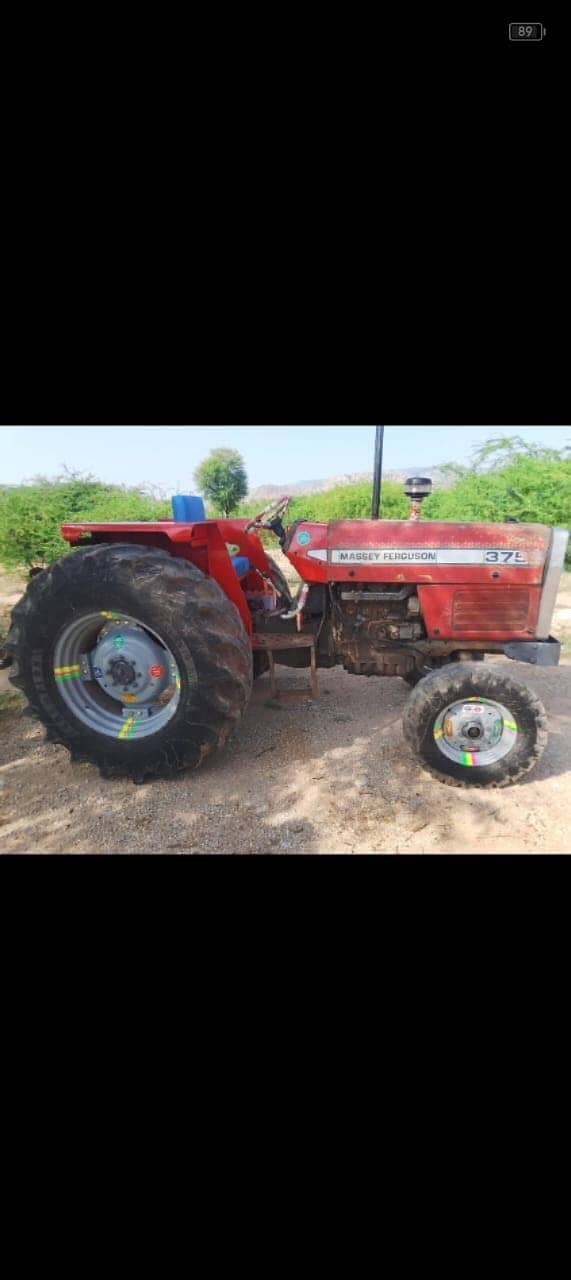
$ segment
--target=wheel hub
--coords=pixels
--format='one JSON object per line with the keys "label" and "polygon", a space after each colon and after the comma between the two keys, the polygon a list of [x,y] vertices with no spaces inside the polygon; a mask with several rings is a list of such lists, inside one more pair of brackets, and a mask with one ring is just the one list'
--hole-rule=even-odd
{"label": "wheel hub", "polygon": [[84,725],[106,736],[129,742],[158,733],[175,714],[181,699],[181,676],[174,656],[161,638],[136,619],[126,615],[94,612],[77,616],[63,628],[54,647],[53,668],[58,692],[74,716]]}
{"label": "wheel hub", "polygon": [[433,734],[435,743],[439,751],[450,759],[467,767],[480,767],[494,763],[506,756],[515,746],[518,736],[518,728],[511,712],[503,705],[484,698],[476,697],[467,700],[451,704],[438,717],[434,725]]}
{"label": "wheel hub", "polygon": [[478,725],[469,725],[464,731],[469,738],[474,739],[478,739],[482,737],[482,728]]}
{"label": "wheel hub", "polygon": [[144,705],[154,702],[170,683],[171,675],[164,651],[143,629],[135,625],[116,622],[102,632],[97,643],[90,656],[93,674],[96,681],[108,695],[119,700]]}
{"label": "wheel hub", "polygon": [[124,659],[119,659],[111,662],[108,667],[107,671],[111,678],[113,684],[127,686],[136,680],[135,666]]}

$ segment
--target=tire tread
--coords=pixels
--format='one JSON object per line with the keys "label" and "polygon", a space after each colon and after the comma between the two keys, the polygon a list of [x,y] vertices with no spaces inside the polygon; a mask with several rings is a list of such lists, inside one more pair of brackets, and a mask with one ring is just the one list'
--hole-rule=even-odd
{"label": "tire tread", "polygon": [[[528,685],[488,664],[478,663],[469,664],[453,664],[431,673],[418,683],[409,698],[403,716],[403,730],[406,741],[420,760],[424,770],[444,785],[466,789],[500,789],[514,784],[526,776],[536,765],[544,752],[548,739],[547,715],[541,701]],[[529,713],[535,728],[534,740],[529,745],[527,756],[517,765],[510,766],[510,756],[498,762],[496,779],[482,781],[476,770],[465,769],[466,778],[444,772],[448,760],[443,756],[442,772],[427,760],[422,747],[426,722],[432,717],[432,724],[438,713],[435,709],[437,697],[444,705],[462,697],[467,678],[475,689],[484,682],[487,690],[483,696],[493,697],[495,685],[497,700],[505,704],[511,693],[516,693]]]}
{"label": "tire tread", "polygon": [[[212,751],[223,746],[240,720],[250,697],[252,682],[252,649],[238,610],[216,582],[187,561],[159,548],[119,543],[80,548],[50,566],[31,580],[24,596],[13,609],[6,647],[13,660],[9,679],[26,696],[30,712],[44,723],[47,741],[68,747],[73,763],[95,762],[103,778],[129,776],[135,781],[166,775],[185,767],[196,766]],[[32,670],[32,651],[40,650],[51,603],[63,593],[72,600],[74,590],[87,585],[104,599],[107,588],[140,592],[142,601],[149,598],[155,607],[160,602],[172,624],[173,614],[200,670],[197,691],[199,708],[194,720],[181,723],[176,741],[144,740],[149,744],[148,757],[143,760],[139,748],[136,760],[114,758],[108,739],[100,738],[97,750],[90,745],[90,733],[70,724],[65,733],[65,719],[58,713],[55,724],[39,697]]]}

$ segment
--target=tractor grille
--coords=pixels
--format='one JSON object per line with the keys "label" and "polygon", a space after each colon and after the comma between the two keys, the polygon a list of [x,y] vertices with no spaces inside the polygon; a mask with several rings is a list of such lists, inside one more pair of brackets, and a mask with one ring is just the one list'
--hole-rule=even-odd
{"label": "tractor grille", "polygon": [[524,630],[528,624],[530,601],[529,589],[524,588],[504,586],[496,588],[464,588],[455,592],[453,604],[452,627],[455,632],[471,632],[482,633],[495,631],[516,632]]}

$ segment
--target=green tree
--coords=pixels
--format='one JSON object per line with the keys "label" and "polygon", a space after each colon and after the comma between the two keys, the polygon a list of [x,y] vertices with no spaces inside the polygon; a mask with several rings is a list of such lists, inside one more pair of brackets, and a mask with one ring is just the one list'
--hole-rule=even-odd
{"label": "green tree", "polygon": [[208,457],[198,466],[194,474],[194,479],[199,490],[212,504],[216,512],[226,517],[234,513],[242,500],[246,498],[248,491],[248,482],[244,462],[239,452],[228,448],[219,448],[212,451]]}
{"label": "green tree", "polygon": [[502,468],[523,458],[535,461],[555,462],[566,459],[569,452],[567,448],[560,450],[545,447],[533,442],[527,442],[518,436],[500,436],[491,438],[482,445],[473,449],[473,461],[471,467],[466,470],[473,473]]}

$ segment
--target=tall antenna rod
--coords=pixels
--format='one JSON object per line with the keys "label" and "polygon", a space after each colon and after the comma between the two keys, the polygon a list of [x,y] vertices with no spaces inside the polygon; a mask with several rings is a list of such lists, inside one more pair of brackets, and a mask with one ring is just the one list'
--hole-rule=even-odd
{"label": "tall antenna rod", "polygon": [[375,455],[374,468],[372,510],[372,519],[377,521],[380,517],[380,511],[383,461],[384,431],[386,427],[377,425],[376,430]]}

